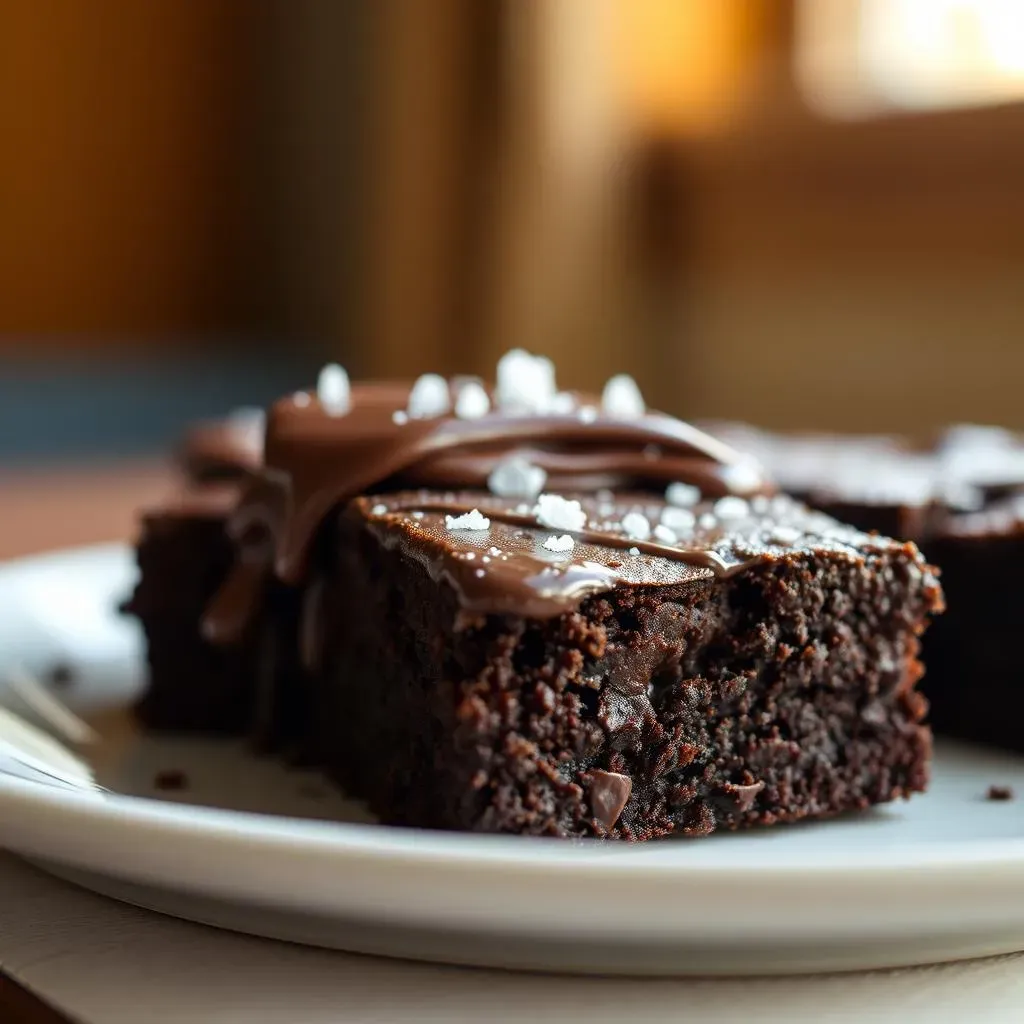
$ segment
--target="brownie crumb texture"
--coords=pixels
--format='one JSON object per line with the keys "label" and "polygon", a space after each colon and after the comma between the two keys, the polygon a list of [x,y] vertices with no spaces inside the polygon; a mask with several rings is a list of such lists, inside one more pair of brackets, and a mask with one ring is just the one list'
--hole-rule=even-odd
{"label": "brownie crumb texture", "polygon": [[990,801],[1004,802],[1013,800],[1015,795],[1011,787],[1004,785],[993,784],[989,786],[986,796],[986,799]]}

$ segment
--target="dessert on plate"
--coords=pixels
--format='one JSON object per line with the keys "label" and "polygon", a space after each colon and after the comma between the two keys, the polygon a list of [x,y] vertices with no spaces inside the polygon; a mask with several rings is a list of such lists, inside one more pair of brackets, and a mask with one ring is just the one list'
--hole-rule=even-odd
{"label": "dessert on plate", "polygon": [[[151,684],[140,708],[149,727],[242,731],[323,769],[388,823],[448,829],[637,840],[828,816],[913,794],[926,786],[931,738],[920,693],[919,638],[943,600],[936,576],[913,543],[860,532],[777,492],[751,459],[701,430],[646,408],[630,378],[612,378],[600,400],[556,389],[550,362],[515,351],[501,359],[494,388],[472,379],[424,376],[412,384],[351,385],[340,367],[326,367],[315,390],[286,397],[269,409],[262,463],[243,482],[231,511],[201,541],[191,518],[169,507],[149,516],[140,547],[141,580],[132,605],[150,639]],[[181,672],[172,663],[190,643],[225,658],[226,671]],[[180,640],[162,654],[159,637],[172,617]]]}

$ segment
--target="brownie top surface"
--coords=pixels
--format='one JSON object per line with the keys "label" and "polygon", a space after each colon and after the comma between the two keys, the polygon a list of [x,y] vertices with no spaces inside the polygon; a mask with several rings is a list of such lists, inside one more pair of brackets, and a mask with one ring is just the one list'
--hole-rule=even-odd
{"label": "brownie top surface", "polygon": [[359,495],[422,488],[440,491],[468,489],[536,497],[543,488],[555,493],[635,489],[660,495],[671,485],[690,486],[711,497],[770,493],[774,489],[755,461],[690,424],[647,408],[630,378],[612,378],[600,400],[577,392],[557,391],[546,360],[513,351],[499,363],[497,382],[492,388],[474,379],[424,375],[411,385],[385,382],[350,387],[339,366],[315,392],[300,392],[275,404],[268,416],[264,473],[243,502],[241,517],[245,527],[260,518],[273,532],[277,573],[288,583],[297,582],[305,570],[312,541],[332,510]]}
{"label": "brownie top surface", "polygon": [[1001,537],[1011,537],[1018,538],[1024,535],[1024,494],[1017,494],[992,502],[984,509],[968,513],[948,516],[942,520],[936,532],[939,537],[949,537],[980,540]]}
{"label": "brownie top surface", "polygon": [[729,577],[753,566],[783,562],[807,562],[812,556],[859,561],[872,553],[902,553],[910,564],[925,565],[915,547],[849,528],[784,496],[728,497],[677,504],[643,493],[544,495],[531,502],[507,501],[487,492],[432,492],[417,490],[356,498],[342,515],[362,521],[384,547],[395,549],[424,566],[431,575],[451,582],[465,610],[482,613],[510,612],[536,618],[574,609],[584,597],[624,586],[673,586],[701,579]]}
{"label": "brownie top surface", "polygon": [[963,424],[952,426],[920,443],[904,437],[878,435],[776,434],[743,424],[708,424],[715,435],[752,453],[783,490],[800,495],[811,502],[886,507],[921,508],[932,505],[958,512],[980,510],[993,492],[1024,486],[1024,438],[1003,428]]}

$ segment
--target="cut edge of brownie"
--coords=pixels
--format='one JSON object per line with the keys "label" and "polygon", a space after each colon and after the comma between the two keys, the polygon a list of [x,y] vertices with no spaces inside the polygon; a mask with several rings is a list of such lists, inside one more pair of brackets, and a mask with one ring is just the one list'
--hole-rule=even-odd
{"label": "cut edge of brownie", "polygon": [[667,586],[625,586],[585,600],[577,610],[547,620],[491,615],[467,620],[451,585],[433,580],[420,564],[381,544],[356,517],[342,514],[333,563],[323,575],[322,666],[313,685],[309,756],[388,823],[463,830],[640,839],[834,815],[920,792],[927,783],[931,736],[923,721],[928,704],[914,687],[922,674],[917,642],[930,613],[941,609],[941,590],[914,545],[888,542],[857,553],[793,552],[729,577]]}

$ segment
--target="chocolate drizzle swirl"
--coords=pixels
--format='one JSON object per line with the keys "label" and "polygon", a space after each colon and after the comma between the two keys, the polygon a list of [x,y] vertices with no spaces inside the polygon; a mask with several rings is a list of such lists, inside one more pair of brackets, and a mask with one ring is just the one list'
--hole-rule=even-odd
{"label": "chocolate drizzle swirl", "polygon": [[[259,569],[291,586],[300,584],[308,570],[312,545],[331,512],[358,496],[421,489],[437,494],[452,490],[486,492],[488,476],[505,459],[515,454],[546,471],[546,491],[588,493],[604,488],[659,493],[672,482],[696,485],[705,497],[772,493],[772,488],[743,455],[695,427],[658,412],[627,419],[604,415],[590,404],[588,413],[534,413],[499,409],[471,420],[449,416],[415,420],[403,414],[410,393],[407,385],[380,383],[354,387],[350,410],[343,416],[330,416],[314,396],[302,393],[277,403],[268,416],[264,468],[248,486],[230,528],[239,548],[239,569],[209,612],[204,628],[212,638],[226,640],[237,637],[246,596]],[[718,574],[727,571],[709,552],[645,545],[644,550],[700,565]],[[614,585],[614,579],[602,572],[601,585]],[[578,408],[589,404],[585,397],[576,395]]]}

